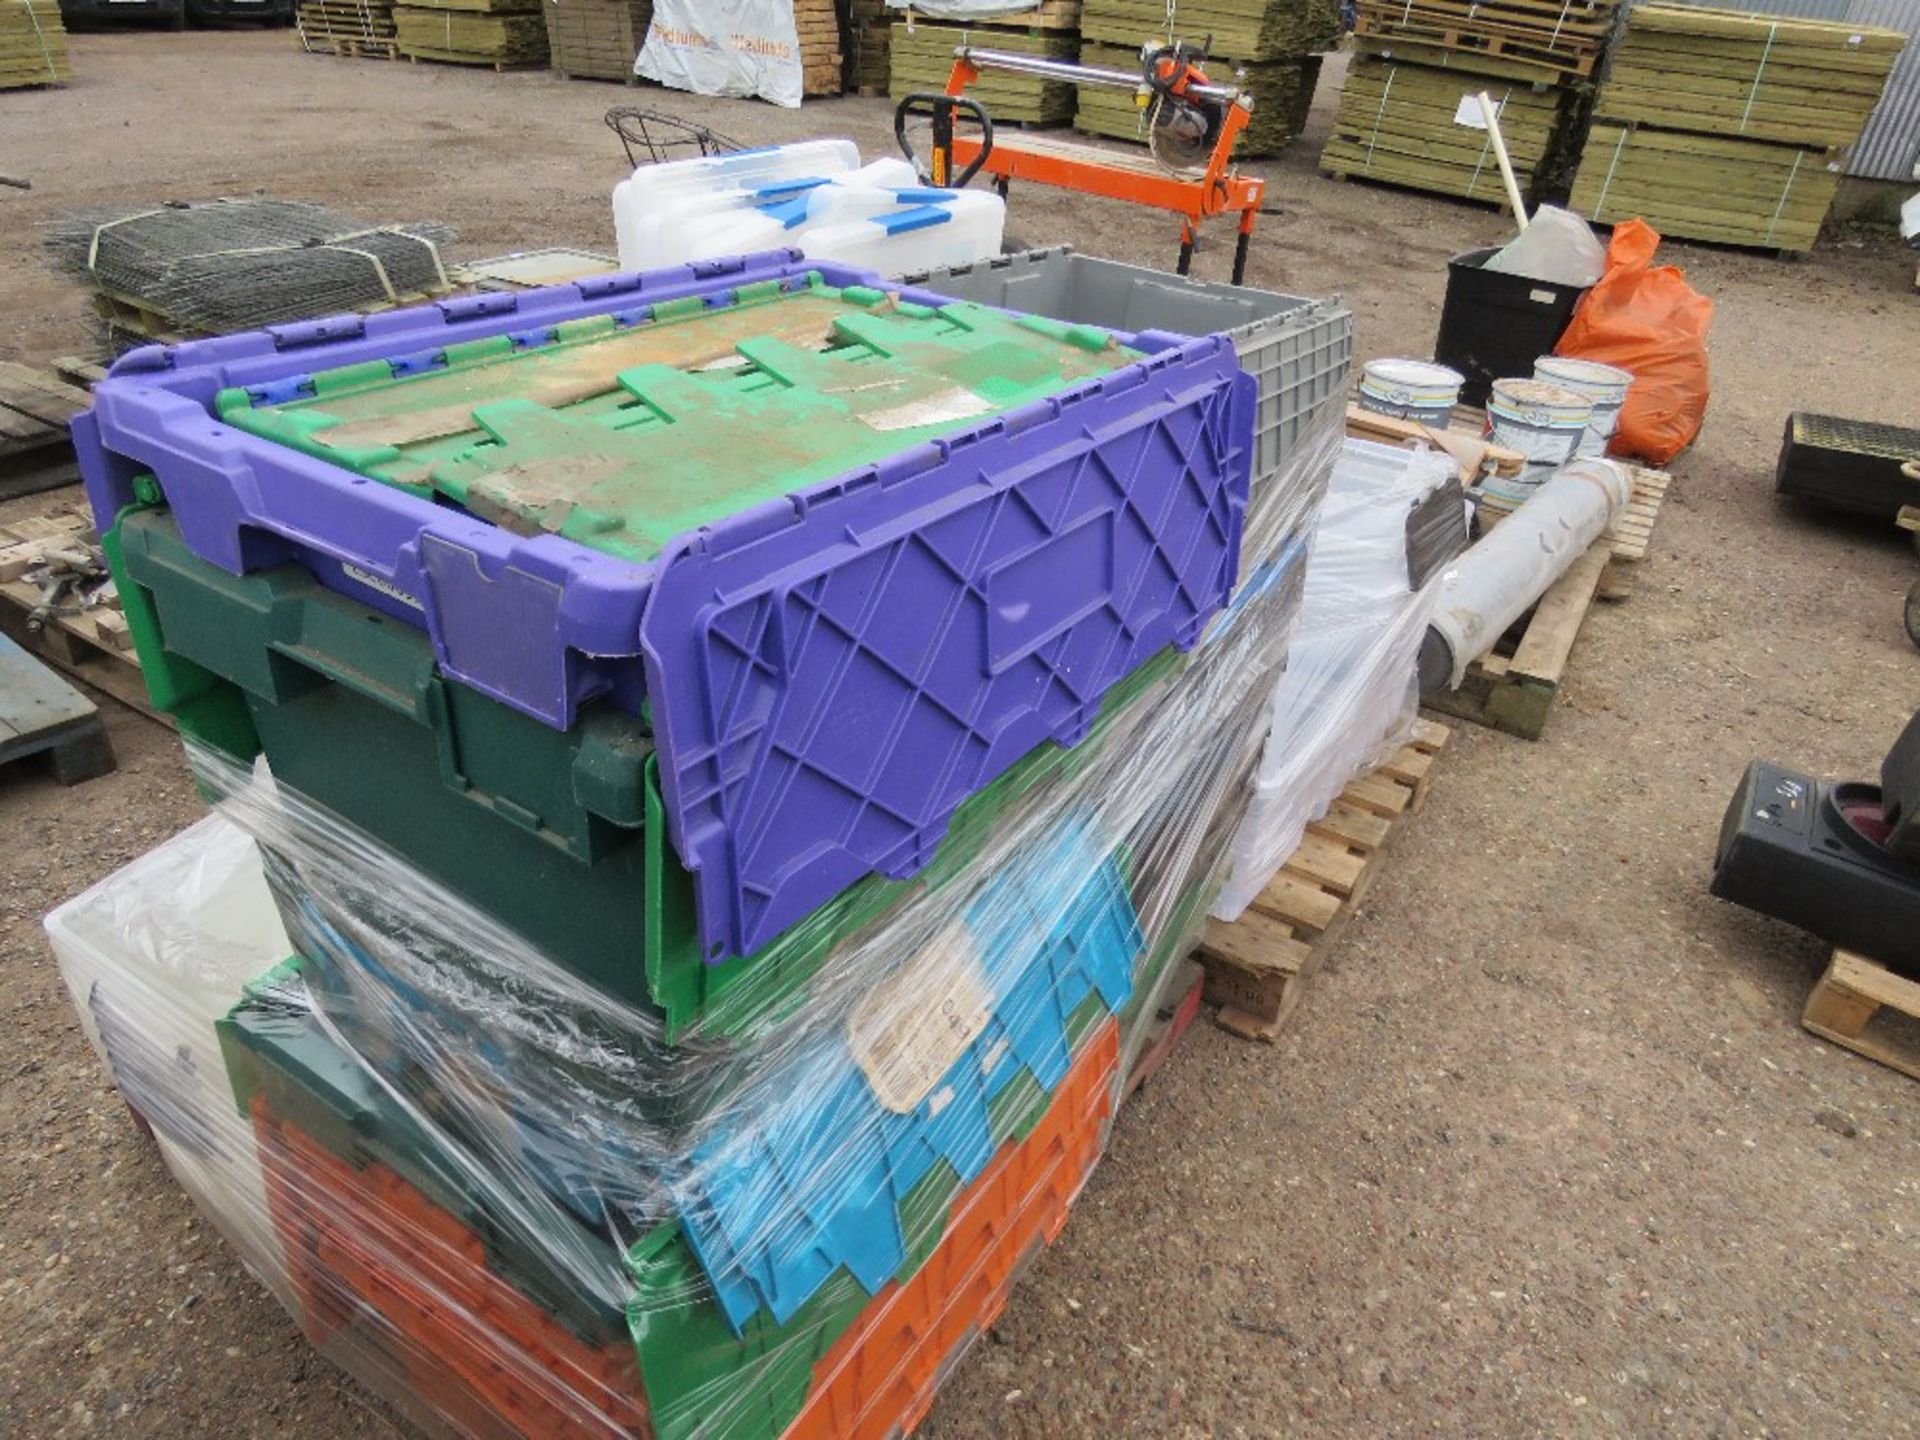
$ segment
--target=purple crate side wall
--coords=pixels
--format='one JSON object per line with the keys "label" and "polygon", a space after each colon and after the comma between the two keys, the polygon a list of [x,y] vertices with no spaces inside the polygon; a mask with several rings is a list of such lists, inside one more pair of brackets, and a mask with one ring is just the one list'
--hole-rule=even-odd
{"label": "purple crate side wall", "polygon": [[[1154,359],[954,438],[904,454],[784,505],[765,507],[683,540],[665,558],[642,629],[672,842],[696,877],[704,948],[711,959],[747,952],[866,873],[910,876],[930,859],[955,807],[1040,743],[1081,739],[1111,685],[1168,643],[1190,648],[1233,589],[1250,474],[1256,383],[1240,370],[1230,341],[1153,338]],[[915,504],[904,512],[888,492],[911,480]]]}

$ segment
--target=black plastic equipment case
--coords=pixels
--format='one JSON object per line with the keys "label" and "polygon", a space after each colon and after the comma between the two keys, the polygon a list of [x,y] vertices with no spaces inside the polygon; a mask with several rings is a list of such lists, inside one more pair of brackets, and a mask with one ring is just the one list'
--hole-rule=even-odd
{"label": "black plastic equipment case", "polygon": [[1915,865],[1920,865],[1920,712],[1916,712],[1883,760],[1881,768],[1882,813],[1889,830],[1885,845],[1891,853]]}
{"label": "black plastic equipment case", "polygon": [[1920,978],[1920,869],[1884,849],[1878,787],[1861,782],[1828,783],[1763,760],[1751,762],[1723,819],[1710,890],[1715,896],[1804,929],[1836,946],[1856,951],[1909,976]]}
{"label": "black plastic equipment case", "polygon": [[1893,520],[1903,505],[1920,504],[1920,483],[1902,476],[1903,462],[1920,459],[1920,430],[1803,412],[1789,414],[1775,474],[1778,493],[1812,500],[1834,508]]}

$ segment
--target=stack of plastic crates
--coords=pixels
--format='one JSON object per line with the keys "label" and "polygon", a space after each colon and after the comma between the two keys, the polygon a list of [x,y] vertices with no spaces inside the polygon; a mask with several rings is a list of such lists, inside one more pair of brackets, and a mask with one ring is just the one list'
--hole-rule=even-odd
{"label": "stack of plastic crates", "polygon": [[424,1420],[466,1435],[893,1435],[914,1425],[958,1351],[996,1316],[1019,1265],[1056,1232],[1101,1146],[1133,1040],[1219,885],[1298,601],[1306,535],[1338,438],[1337,391],[1254,476],[1256,385],[1223,336],[1074,324],[905,289],[785,252],[135,352],[118,364],[75,434],[150,688],[179,722],[219,820],[173,843],[215,852],[249,907],[242,947],[186,892],[128,872],[89,900],[114,926],[49,925],[88,1026],[180,1176],[328,1354]]}

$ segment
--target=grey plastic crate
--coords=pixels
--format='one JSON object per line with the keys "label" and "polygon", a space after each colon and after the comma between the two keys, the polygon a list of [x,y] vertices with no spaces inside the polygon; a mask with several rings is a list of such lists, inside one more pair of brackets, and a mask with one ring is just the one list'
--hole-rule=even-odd
{"label": "grey plastic crate", "polygon": [[1194,336],[1224,332],[1233,338],[1243,368],[1257,378],[1260,394],[1254,474],[1255,482],[1277,472],[1290,456],[1302,430],[1329,400],[1343,405],[1352,357],[1353,315],[1338,297],[1318,300],[1184,277],[1072,252],[1070,247],[1057,245],[906,278],[906,282],[955,298],[1120,331],[1156,329]]}

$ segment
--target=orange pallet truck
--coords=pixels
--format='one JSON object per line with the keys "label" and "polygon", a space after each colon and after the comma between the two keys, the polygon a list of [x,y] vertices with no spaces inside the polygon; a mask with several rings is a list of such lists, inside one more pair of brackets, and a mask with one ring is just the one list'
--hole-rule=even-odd
{"label": "orange pallet truck", "polygon": [[[965,46],[960,47],[944,94],[908,94],[896,108],[895,129],[901,148],[931,185],[961,187],[984,170],[1004,198],[1013,180],[1021,179],[1165,210],[1181,217],[1178,274],[1188,274],[1198,228],[1207,217],[1232,212],[1240,218],[1231,282],[1243,283],[1250,242],[1265,190],[1265,181],[1242,175],[1229,163],[1234,145],[1247,124],[1253,97],[1236,87],[1212,84],[1202,70],[1206,46],[1173,45],[1143,47],[1140,72],[1129,72]],[[1144,111],[1148,154],[1143,157],[1030,134],[996,136],[988,110],[965,94],[985,70],[1007,71],[1076,84],[1133,89]],[[930,155],[919,156],[909,132],[909,121],[924,120],[930,129]],[[955,122],[964,114],[976,128],[965,134]]]}

